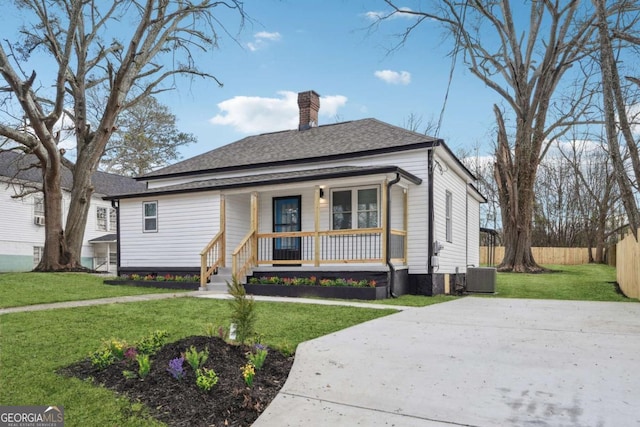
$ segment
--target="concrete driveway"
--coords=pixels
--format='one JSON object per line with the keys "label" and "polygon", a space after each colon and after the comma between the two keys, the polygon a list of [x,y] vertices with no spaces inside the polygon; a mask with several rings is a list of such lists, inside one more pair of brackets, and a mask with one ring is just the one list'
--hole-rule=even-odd
{"label": "concrete driveway", "polygon": [[451,302],[409,310],[369,322],[301,344],[298,348],[293,369],[284,387],[254,426],[478,426],[640,426],[640,304],[482,298],[469,297]]}

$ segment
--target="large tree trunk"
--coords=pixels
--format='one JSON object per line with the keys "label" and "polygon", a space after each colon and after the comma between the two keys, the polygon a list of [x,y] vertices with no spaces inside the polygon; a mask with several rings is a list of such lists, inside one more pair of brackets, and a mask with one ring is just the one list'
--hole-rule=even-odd
{"label": "large tree trunk", "polygon": [[63,270],[68,268],[69,255],[66,247],[62,225],[62,220],[63,214],[62,209],[63,203],[61,181],[60,164],[54,160],[42,164],[43,178],[43,189],[45,217],[45,241],[44,250],[41,260],[34,270],[39,271]]}
{"label": "large tree trunk", "polygon": [[71,192],[71,202],[69,207],[65,230],[66,230],[65,241],[68,251],[73,262],[76,267],[81,267],[81,254],[86,226],[90,209],[91,198],[95,189],[92,184],[92,177],[97,168],[101,156],[97,152],[96,147],[104,147],[105,142],[96,140],[100,137],[107,140],[111,133],[109,132],[102,135],[90,134],[80,137],[81,142],[86,137],[90,142],[84,143],[85,147],[80,154],[74,167],[74,180]]}
{"label": "large tree trunk", "polygon": [[[502,114],[498,107],[494,106],[498,129],[496,152],[495,177],[500,201],[503,230],[503,238],[505,249],[505,254],[503,260],[497,267],[499,271],[528,272],[540,272],[545,270],[535,262],[531,251],[532,233],[532,220],[534,204],[534,191],[533,191],[538,163],[537,156],[524,159],[521,153],[516,153],[515,157],[519,164],[515,164],[508,141],[508,137]],[[531,133],[524,131],[527,127],[521,126],[516,138],[532,138]]]}

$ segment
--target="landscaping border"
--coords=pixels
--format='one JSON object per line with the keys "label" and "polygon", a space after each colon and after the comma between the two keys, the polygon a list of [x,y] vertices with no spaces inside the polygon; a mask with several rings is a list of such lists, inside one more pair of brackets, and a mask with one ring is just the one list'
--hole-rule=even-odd
{"label": "landscaping border", "polygon": [[336,286],[285,285],[271,284],[244,284],[247,294],[266,296],[299,297],[316,297],[325,298],[348,299],[371,300],[386,299],[388,291],[386,285],[374,287],[358,287]]}
{"label": "landscaping border", "polygon": [[111,285],[118,285],[140,287],[183,290],[197,290],[201,287],[199,282],[188,282],[166,281],[134,280],[104,280],[104,284]]}

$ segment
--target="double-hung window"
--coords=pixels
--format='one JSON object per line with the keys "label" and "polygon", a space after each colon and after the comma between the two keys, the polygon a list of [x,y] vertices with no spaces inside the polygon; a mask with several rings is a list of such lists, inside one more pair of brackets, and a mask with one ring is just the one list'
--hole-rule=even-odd
{"label": "double-hung window", "polygon": [[153,201],[151,202],[143,202],[143,232],[158,232],[158,218],[157,201]]}
{"label": "double-hung window", "polygon": [[40,262],[43,256],[44,252],[44,247],[42,246],[34,246],[33,249],[33,264],[35,268]]}
{"label": "double-hung window", "polygon": [[344,189],[336,189],[332,191],[331,207],[332,217],[332,230],[338,230],[350,229],[377,228],[379,225],[379,194],[378,187],[362,187],[364,188]]}
{"label": "double-hung window", "polygon": [[96,218],[97,230],[102,231],[108,231],[108,227],[107,208],[105,207],[97,207],[96,210]]}
{"label": "double-hung window", "polygon": [[113,231],[117,230],[117,213],[116,209],[112,207],[112,208],[109,209],[109,231]]}
{"label": "double-hung window", "polygon": [[45,210],[44,199],[43,197],[34,197],[33,201],[34,211],[34,217],[38,218],[39,217],[44,218],[45,214]]}
{"label": "double-hung window", "polygon": [[445,209],[446,231],[446,242],[452,242],[452,193],[446,190],[445,197]]}

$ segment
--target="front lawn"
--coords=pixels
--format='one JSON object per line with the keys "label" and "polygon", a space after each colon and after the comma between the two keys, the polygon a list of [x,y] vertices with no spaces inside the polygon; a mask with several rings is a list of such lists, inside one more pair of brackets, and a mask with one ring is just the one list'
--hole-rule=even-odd
{"label": "front lawn", "polygon": [[[161,424],[149,418],[143,405],[117,396],[112,391],[75,379],[56,375],[56,370],[82,359],[99,347],[102,341],[113,337],[133,341],[156,330],[168,330],[170,342],[184,337],[204,334],[207,325],[228,325],[229,309],[226,301],[195,298],[178,298],[137,303],[128,303],[0,315],[0,402],[4,405],[64,405],[66,426],[156,426]],[[258,320],[256,329],[268,346],[291,351],[300,343],[368,320],[391,314],[395,310],[364,309],[349,307],[286,303],[256,302]]]}
{"label": "front lawn", "polygon": [[550,265],[544,266],[554,272],[537,274],[497,273],[497,292],[496,297],[507,298],[521,298],[544,299],[600,301],[638,301],[627,298],[616,290],[616,273],[615,268],[606,265],[596,264],[587,264],[583,265]]}
{"label": "front lawn", "polygon": [[105,277],[83,273],[2,273],[0,277],[0,308],[4,308],[38,304],[112,297],[148,294],[152,293],[181,292],[174,289],[163,289],[105,285],[103,281]]}

